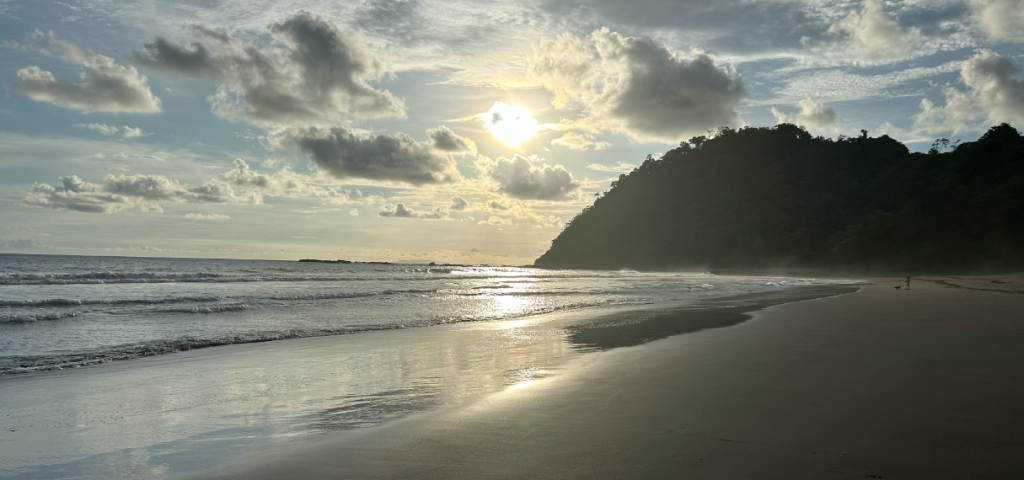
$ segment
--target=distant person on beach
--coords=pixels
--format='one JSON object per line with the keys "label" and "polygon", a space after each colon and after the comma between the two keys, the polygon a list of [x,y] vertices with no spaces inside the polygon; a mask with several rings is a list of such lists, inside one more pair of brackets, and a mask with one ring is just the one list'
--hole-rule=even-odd
{"label": "distant person on beach", "polygon": [[911,277],[909,273],[906,276],[905,282],[906,284],[906,289],[909,290],[910,288]]}

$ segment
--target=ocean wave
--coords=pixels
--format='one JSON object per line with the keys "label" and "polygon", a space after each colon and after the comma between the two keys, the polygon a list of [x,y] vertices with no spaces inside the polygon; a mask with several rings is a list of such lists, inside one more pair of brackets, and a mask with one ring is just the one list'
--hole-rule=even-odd
{"label": "ocean wave", "polygon": [[85,305],[153,305],[175,303],[190,303],[213,302],[221,300],[221,297],[209,296],[187,296],[185,297],[172,297],[157,299],[79,299],[57,298],[38,300],[0,300],[0,307],[69,307]]}
{"label": "ocean wave", "polygon": [[[400,272],[388,271],[400,275],[382,276],[292,275],[234,275],[205,273],[108,272],[65,273],[53,274],[0,274],[0,285],[49,285],[94,284],[149,283],[237,283],[260,282],[353,282],[366,281],[385,282],[408,281],[435,281],[441,278],[452,278],[447,275],[438,275],[455,272],[435,269],[435,271]],[[508,275],[501,272],[482,272],[466,271],[457,276],[459,280],[499,279],[514,282],[518,280],[533,282],[558,279],[615,278],[614,272],[607,273],[583,274],[575,271],[572,275],[560,274],[522,274]]]}
{"label": "ocean wave", "polygon": [[64,313],[26,314],[4,315],[0,315],[0,324],[17,324],[32,323],[40,321],[50,321],[76,317],[79,314],[75,313],[66,312]]}
{"label": "ocean wave", "polygon": [[415,289],[401,290],[387,289],[389,290],[362,292],[332,293],[320,294],[307,294],[280,296],[266,297],[267,300],[285,301],[318,300],[323,300],[353,298],[358,298],[389,295],[408,294],[417,294],[438,293],[437,289]]}
{"label": "ocean wave", "polygon": [[195,314],[207,314],[233,312],[246,310],[250,308],[250,306],[246,304],[232,304],[228,305],[204,306],[198,306],[179,308],[156,310],[155,313],[172,313]]}
{"label": "ocean wave", "polygon": [[[484,321],[506,320],[556,312],[598,306],[613,306],[639,304],[644,302],[600,301],[596,302],[579,302],[563,305],[540,307],[507,315],[440,317],[425,319],[419,324],[377,324],[350,326],[331,329],[307,330],[293,330],[282,332],[263,332],[214,338],[185,338],[174,340],[160,340],[131,345],[119,345],[96,350],[65,354],[7,357],[0,357],[0,375],[27,373],[39,371],[68,369],[117,361],[225,345],[266,342],[279,340],[351,334],[419,327],[430,327],[458,323]],[[185,313],[207,313],[201,309],[175,309]],[[244,307],[244,305],[225,305],[224,307]]]}
{"label": "ocean wave", "polygon": [[402,325],[365,325],[358,328],[342,329],[275,332],[266,332],[208,339],[192,338],[165,341],[161,340],[146,342],[139,344],[119,345],[102,349],[66,354],[7,357],[0,357],[0,375],[27,373],[38,371],[59,370],[101,364],[114,361],[135,359],[145,357],[219,346],[250,343],[259,343],[279,340],[337,335],[404,328]]}

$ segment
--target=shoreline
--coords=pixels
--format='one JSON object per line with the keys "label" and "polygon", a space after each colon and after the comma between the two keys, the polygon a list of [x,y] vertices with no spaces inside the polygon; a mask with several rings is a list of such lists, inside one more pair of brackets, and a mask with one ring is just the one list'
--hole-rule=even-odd
{"label": "shoreline", "polygon": [[[645,314],[679,319],[702,307],[712,312],[741,309],[748,311],[766,302],[776,304],[800,298],[824,296],[856,287],[836,286],[790,288],[783,291],[709,299],[685,306],[676,304],[572,310],[500,321],[458,323],[441,326],[230,345],[186,351],[64,371],[28,373],[0,379],[7,386],[0,393],[6,414],[0,417],[0,445],[9,445],[8,455],[0,455],[0,469],[17,478],[49,478],[54,471],[90,471],[93,478],[115,478],[125,471],[139,472],[142,478],[157,478],[220,467],[224,461],[252,452],[286,445],[295,440],[362,430],[448,409],[465,408],[489,396],[548,379],[559,379],[573,361],[600,355],[584,337],[573,340],[572,335],[618,332]],[[724,322],[697,323],[700,329],[737,323],[736,315]],[[684,333],[692,326],[685,321],[670,334]]]}
{"label": "shoreline", "polygon": [[183,478],[528,478],[675,478],[684,473],[701,478],[1012,478],[1024,469],[1024,420],[1017,411],[1024,400],[1024,328],[1018,316],[1024,309],[1024,297],[984,291],[955,289],[921,281],[910,291],[893,291],[900,279],[878,279],[855,294],[768,307],[752,314],[755,321],[656,340],[641,346],[608,350],[577,359],[556,378],[539,379],[451,409],[424,413],[376,427],[287,442],[222,468]]}

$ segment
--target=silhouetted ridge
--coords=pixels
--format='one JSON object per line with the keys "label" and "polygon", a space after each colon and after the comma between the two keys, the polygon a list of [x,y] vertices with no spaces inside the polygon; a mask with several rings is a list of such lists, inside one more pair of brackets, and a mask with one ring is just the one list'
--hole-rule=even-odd
{"label": "silhouetted ridge", "polygon": [[992,128],[976,142],[959,144],[937,141],[930,153],[911,153],[903,144],[887,136],[831,139],[814,137],[799,127],[784,124],[771,128],[722,129],[714,138],[696,137],[656,159],[650,157],[639,167],[612,184],[612,188],[568,223],[547,252],[534,262],[539,267],[643,270],[790,267],[823,267],[841,270],[913,270],[917,271],[1006,270],[1024,266],[1024,138],[1007,123]]}

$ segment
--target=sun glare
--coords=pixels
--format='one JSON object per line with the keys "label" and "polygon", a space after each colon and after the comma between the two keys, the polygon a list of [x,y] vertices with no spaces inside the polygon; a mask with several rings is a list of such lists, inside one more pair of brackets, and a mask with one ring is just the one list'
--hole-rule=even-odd
{"label": "sun glare", "polygon": [[516,146],[529,139],[541,128],[538,124],[537,120],[533,118],[528,110],[522,107],[509,105],[502,102],[496,102],[489,111],[483,113],[481,117],[486,130],[496,137],[501,142],[509,146]]}

